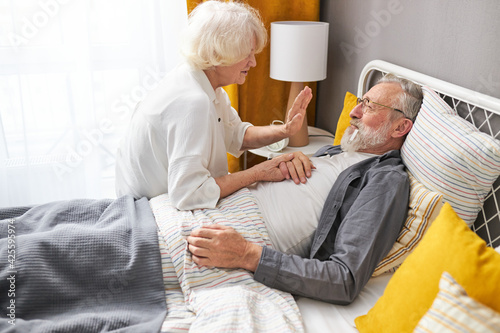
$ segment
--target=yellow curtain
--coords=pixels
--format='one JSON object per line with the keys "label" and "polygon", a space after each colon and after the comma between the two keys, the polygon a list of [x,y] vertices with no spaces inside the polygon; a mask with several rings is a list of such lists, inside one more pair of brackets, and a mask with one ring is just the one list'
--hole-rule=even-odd
{"label": "yellow curtain", "polygon": [[[265,49],[256,56],[257,66],[250,70],[244,85],[232,85],[225,88],[229,95],[232,105],[238,112],[243,121],[247,121],[255,125],[268,125],[274,120],[284,120],[290,87],[290,83],[274,80],[269,77],[270,69],[270,49],[268,44]],[[303,21],[319,21],[319,14],[320,0],[283,0],[279,1],[261,0],[244,0],[248,4],[258,10],[269,33],[271,22],[292,20]],[[241,169],[243,162],[228,154],[229,172],[235,172]],[[314,126],[316,99],[312,99],[307,111],[307,118],[309,126]],[[262,161],[264,159],[248,153],[247,165],[251,166]],[[204,0],[187,0],[188,12]],[[316,95],[316,82],[307,84],[313,91],[314,96]]]}

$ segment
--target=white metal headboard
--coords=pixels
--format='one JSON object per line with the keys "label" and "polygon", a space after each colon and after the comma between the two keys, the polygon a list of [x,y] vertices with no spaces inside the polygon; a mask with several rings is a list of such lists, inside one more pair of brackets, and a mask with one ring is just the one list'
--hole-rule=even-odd
{"label": "white metal headboard", "polygon": [[[362,96],[375,82],[374,78],[383,74],[390,73],[410,80],[418,84],[428,86],[434,90],[453,108],[457,111],[460,116],[473,124],[481,131],[490,135],[500,141],[500,99],[496,98],[465,88],[447,82],[403,67],[379,60],[375,60],[368,63],[362,70],[358,84],[358,96]],[[489,246],[495,247],[500,246],[500,176],[493,185],[491,190],[484,203],[482,211],[479,214],[472,228],[478,235],[486,241]]]}
{"label": "white metal headboard", "polygon": [[373,60],[364,67],[360,75],[360,79],[358,83],[358,96],[362,96],[367,90],[370,73],[374,71],[385,73],[389,72],[399,76],[404,77],[418,84],[428,86],[432,88],[437,92],[464,102],[492,112],[500,115],[500,100],[496,98],[438,79],[409,69],[380,60]]}

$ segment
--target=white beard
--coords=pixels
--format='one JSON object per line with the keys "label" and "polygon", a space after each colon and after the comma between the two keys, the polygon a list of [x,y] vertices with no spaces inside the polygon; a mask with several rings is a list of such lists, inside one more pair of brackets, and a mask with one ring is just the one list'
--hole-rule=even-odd
{"label": "white beard", "polygon": [[358,128],[358,132],[352,140],[351,139],[356,130],[351,127],[348,127],[345,132],[341,140],[341,147],[343,151],[348,152],[355,152],[361,150],[368,150],[379,146],[383,144],[387,141],[388,134],[391,129],[391,123],[387,122],[382,126],[376,130],[372,128],[366,128],[364,124],[359,121],[350,122]]}

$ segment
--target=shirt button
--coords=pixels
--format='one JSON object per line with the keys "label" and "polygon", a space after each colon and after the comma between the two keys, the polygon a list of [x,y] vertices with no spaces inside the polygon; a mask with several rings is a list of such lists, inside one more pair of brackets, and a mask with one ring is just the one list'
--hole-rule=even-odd
{"label": "shirt button", "polygon": [[218,118],[218,122],[221,122],[221,118]]}

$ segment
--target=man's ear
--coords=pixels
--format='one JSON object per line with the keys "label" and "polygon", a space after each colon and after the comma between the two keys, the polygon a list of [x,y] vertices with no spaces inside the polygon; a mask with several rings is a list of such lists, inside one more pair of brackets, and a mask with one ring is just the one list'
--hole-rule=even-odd
{"label": "man's ear", "polygon": [[393,132],[392,136],[396,138],[399,137],[403,137],[407,134],[408,134],[411,129],[413,125],[413,123],[410,119],[406,118],[402,118],[401,120]]}

